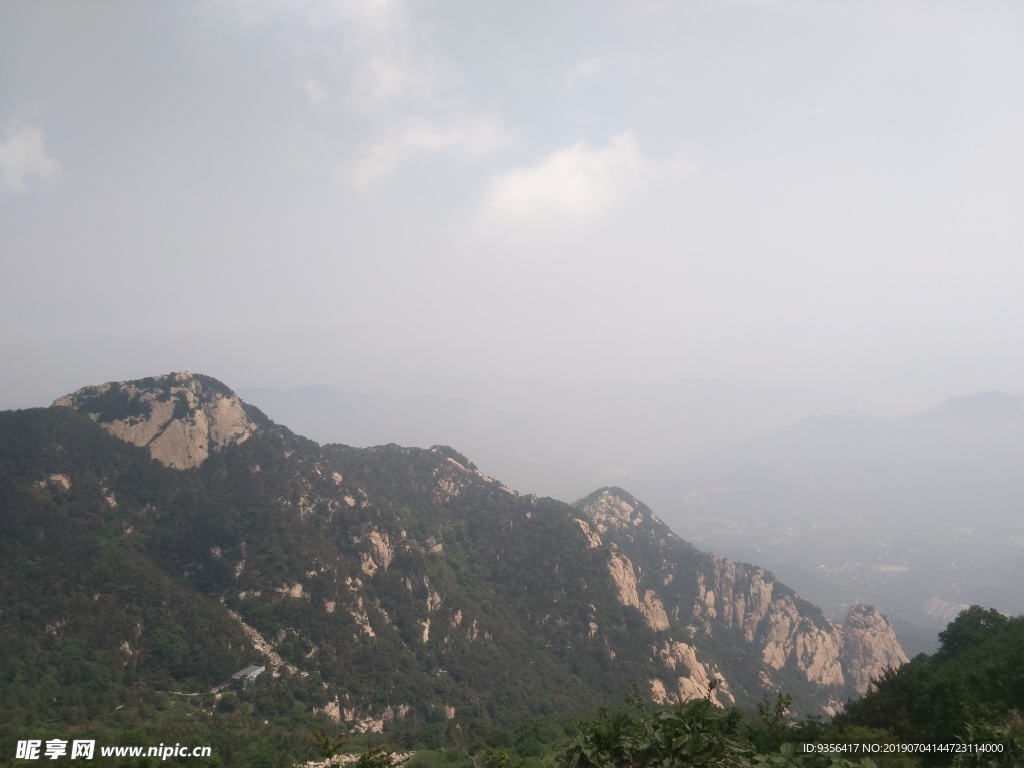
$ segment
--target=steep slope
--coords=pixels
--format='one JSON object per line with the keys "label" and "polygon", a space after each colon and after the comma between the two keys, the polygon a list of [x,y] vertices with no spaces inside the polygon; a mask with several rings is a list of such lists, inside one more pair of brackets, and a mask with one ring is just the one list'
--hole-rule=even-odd
{"label": "steep slope", "polygon": [[[262,658],[268,666],[275,709],[293,718],[334,720],[356,730],[443,729],[448,721],[509,726],[534,716],[567,713],[614,698],[635,682],[646,683],[655,699],[706,695],[711,677],[726,680],[712,695],[718,702],[754,703],[766,690],[793,685],[798,711],[830,710],[880,665],[881,654],[822,651],[854,647],[834,625],[760,569],[728,563],[684,544],[627,493],[602,491],[578,509],[554,500],[521,495],[483,474],[453,449],[322,447],[271,422],[214,379],[189,374],[86,388],[56,402],[64,407],[0,414],[0,516],[14,535],[4,540],[3,604],[24,607],[0,614],[0,636],[12,632],[27,668],[75,643],[88,662],[106,668],[101,686],[111,698],[126,685],[199,692],[221,685],[234,668]],[[875,616],[862,634],[885,632],[886,622]]]}
{"label": "steep slope", "polygon": [[[836,712],[848,695],[863,694],[883,670],[908,661],[887,620],[871,607],[859,606],[851,610],[845,626],[837,625],[762,568],[729,561],[719,556],[700,552],[676,536],[651,510],[622,489],[605,487],[573,505],[583,514],[578,522],[590,533],[592,546],[606,545],[609,550],[609,570],[619,587],[619,600],[638,609],[652,629],[684,631],[683,641],[666,639],[667,647],[698,648],[717,660],[731,688],[755,696],[766,687],[798,691],[817,698],[828,697],[826,709]],[[684,697],[705,679],[705,670],[690,663],[691,677],[681,677],[673,686]],[[651,679],[652,693],[662,696],[666,680]]]}

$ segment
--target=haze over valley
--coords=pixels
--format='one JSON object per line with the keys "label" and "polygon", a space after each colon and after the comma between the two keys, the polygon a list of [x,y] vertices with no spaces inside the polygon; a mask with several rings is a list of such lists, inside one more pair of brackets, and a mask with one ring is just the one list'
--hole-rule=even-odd
{"label": "haze over valley", "polygon": [[[0,654],[0,738],[24,743],[41,722],[56,740],[70,727],[170,740],[178,728],[216,741],[215,764],[287,768],[350,737],[386,732],[405,745],[484,765],[499,747],[536,768],[580,707],[601,707],[634,683],[649,701],[688,700],[755,711],[768,694],[782,714],[838,716],[828,727],[900,728],[905,737],[952,733],[983,707],[987,727],[1021,730],[1005,713],[1024,704],[1009,682],[991,711],[955,683],[966,668],[1013,681],[1024,577],[1024,4],[742,0],[468,3],[455,0],[185,0],[173,3],[0,2]],[[936,658],[902,666],[935,710],[910,723],[905,700],[879,689],[888,710],[850,704],[892,665],[933,650]],[[265,665],[271,685],[231,692],[220,689],[240,669]]]}

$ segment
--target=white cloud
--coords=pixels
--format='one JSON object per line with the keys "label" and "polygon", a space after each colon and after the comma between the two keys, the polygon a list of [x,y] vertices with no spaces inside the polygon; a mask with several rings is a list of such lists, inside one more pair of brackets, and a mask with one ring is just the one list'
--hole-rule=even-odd
{"label": "white cloud", "polygon": [[671,181],[676,181],[694,176],[699,172],[699,167],[690,155],[678,150],[677,152],[658,164],[661,169],[658,175]]}
{"label": "white cloud", "polygon": [[290,51],[312,51],[326,60],[320,63],[321,72],[344,72],[345,84],[323,83],[308,76],[297,84],[312,106],[321,106],[341,91],[345,107],[367,121],[351,121],[356,130],[368,128],[373,133],[357,151],[349,174],[352,185],[358,189],[370,188],[392,175],[416,156],[451,151],[470,156],[481,156],[515,142],[499,115],[468,105],[460,93],[463,77],[456,65],[436,50],[426,26],[417,24],[407,0],[296,0],[271,6],[273,13],[251,14],[240,0],[219,0],[232,10],[235,3],[241,3],[238,14],[243,23],[272,23],[290,30]]}
{"label": "white cloud", "polygon": [[582,222],[592,219],[641,186],[651,175],[648,164],[640,153],[636,140],[630,131],[615,136],[604,148],[594,148],[582,140],[568,147],[554,152],[533,166],[516,168],[492,179],[485,190],[482,219],[487,224],[528,223],[556,220]]}
{"label": "white cloud", "polygon": [[349,34],[358,53],[349,91],[348,103],[358,111],[385,117],[384,128],[358,150],[351,175],[355,188],[366,189],[386,179],[415,157],[443,152],[456,152],[470,156],[481,156],[513,143],[514,139],[497,114],[464,107],[458,92],[461,78],[454,64],[435,53],[427,40],[416,30],[405,0],[378,0],[371,2],[345,0],[341,6],[343,16],[349,20]]}
{"label": "white cloud", "polygon": [[299,82],[299,87],[310,103],[312,105],[316,107],[322,106],[329,100],[330,95],[327,89],[318,81],[312,78],[307,78]]}
{"label": "white cloud", "polygon": [[404,164],[418,155],[453,151],[472,156],[480,156],[514,143],[514,138],[505,128],[500,117],[494,113],[476,114],[464,114],[440,121],[414,117],[400,127],[387,130],[378,140],[362,148],[357,157],[351,176],[353,185],[359,188],[371,187],[394,173]]}
{"label": "white cloud", "polygon": [[291,0],[287,2],[240,0],[217,0],[215,7],[222,14],[245,26],[273,26],[281,30],[281,39],[289,41],[287,48],[305,55],[312,51],[348,76],[348,106],[367,115],[381,113],[395,105],[411,101],[429,101],[438,93],[448,72],[448,66],[440,55],[435,54],[415,25],[405,0]]}
{"label": "white cloud", "polygon": [[21,119],[16,119],[5,132],[6,136],[0,143],[0,177],[7,188],[13,191],[19,191],[23,189],[29,177],[35,176],[44,181],[52,182],[61,179],[60,165],[47,154],[41,129]]}
{"label": "white cloud", "polygon": [[337,28],[341,30],[356,52],[356,62],[351,77],[349,101],[358,110],[369,113],[379,112],[394,103],[410,100],[429,100],[435,96],[440,87],[443,66],[437,57],[430,54],[417,39],[407,5],[403,0],[337,0],[330,3],[318,4],[308,13],[307,22],[315,29]]}
{"label": "white cloud", "polygon": [[437,78],[433,67],[425,62],[421,65],[407,50],[384,50],[365,56],[353,72],[350,99],[354,107],[365,112],[376,112],[395,102],[406,100],[424,101],[430,98],[437,89]]}
{"label": "white cloud", "polygon": [[577,81],[594,76],[605,70],[611,63],[607,58],[595,57],[580,62],[573,66],[565,75],[566,86],[570,88],[574,86]]}

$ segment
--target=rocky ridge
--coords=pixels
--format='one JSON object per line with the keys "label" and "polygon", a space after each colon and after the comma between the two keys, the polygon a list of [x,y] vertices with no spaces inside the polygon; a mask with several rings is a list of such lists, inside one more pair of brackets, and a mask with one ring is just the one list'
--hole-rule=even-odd
{"label": "rocky ridge", "polygon": [[[660,678],[650,680],[652,696],[663,699],[670,690],[687,699],[707,684],[707,672],[690,645],[696,638],[727,634],[741,637],[764,666],[758,675],[762,683],[776,687],[775,673],[793,669],[814,688],[832,692],[825,707],[831,713],[839,710],[845,691],[862,695],[885,670],[908,662],[889,621],[871,606],[855,606],[842,626],[831,621],[777,581],[764,568],[730,561],[721,556],[698,552],[677,537],[646,506],[621,489],[604,488],[574,505],[584,516],[577,520],[593,547],[603,543],[609,547],[608,570],[616,584],[620,602],[635,607],[653,630],[670,630],[670,621],[685,628],[685,642],[671,638],[664,644],[669,648],[683,648],[688,660],[682,667],[689,673],[668,683]],[[682,558],[692,561],[692,568],[683,570],[677,566]],[[675,671],[666,653],[658,656]],[[673,550],[682,557],[671,557]]]}
{"label": "rocky ridge", "polygon": [[84,388],[55,400],[53,406],[76,408],[86,413],[114,436],[149,450],[152,457],[170,468],[183,469],[198,467],[213,453],[231,444],[240,444],[250,437],[256,427],[237,396],[217,381],[185,371],[132,382],[112,382]]}
{"label": "rocky ridge", "polygon": [[[233,627],[263,639],[250,647],[286,678],[322,681],[310,698],[311,708],[355,729],[379,729],[399,718],[444,722],[470,712],[501,718],[509,706],[526,708],[543,699],[552,711],[602,703],[639,681],[656,702],[709,696],[718,704],[757,702],[769,690],[793,692],[801,712],[833,711],[888,666],[906,660],[886,619],[871,608],[857,608],[843,627],[829,621],[765,570],[701,552],[677,537],[647,507],[622,490],[605,488],[573,505],[519,494],[479,471],[467,458],[450,448],[318,446],[269,421],[212,378],[182,373],[84,388],[53,403],[88,416],[80,422],[144,449],[173,473],[147,462],[169,495],[163,500],[137,494],[138,484],[121,485],[121,474],[98,469],[83,473],[52,457],[40,462],[31,484],[38,492],[95,496],[101,514],[117,517],[123,538],[133,550],[153,541],[152,561],[179,584],[211,598]],[[130,643],[145,643],[149,626],[140,626]]]}

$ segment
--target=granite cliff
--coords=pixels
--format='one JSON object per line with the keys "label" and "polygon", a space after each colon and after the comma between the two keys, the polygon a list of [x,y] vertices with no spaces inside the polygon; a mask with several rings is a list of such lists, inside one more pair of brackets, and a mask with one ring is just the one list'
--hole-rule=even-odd
{"label": "granite cliff", "polygon": [[[833,714],[848,695],[863,694],[884,671],[908,661],[888,620],[870,606],[854,606],[843,625],[835,623],[778,581],[765,569],[696,550],[676,536],[651,510],[622,489],[604,488],[574,504],[582,516],[577,521],[592,547],[603,545],[609,548],[608,565],[620,602],[636,607],[652,630],[682,629],[685,637],[666,640],[666,647],[683,646],[690,653],[689,644],[701,639],[728,636],[748,646],[746,657],[760,664],[730,662],[739,678],[750,680],[754,671],[765,688],[779,687],[783,677],[795,675],[826,697],[824,709]],[[670,681],[656,678],[650,681],[652,694],[657,698],[672,690],[686,698],[706,683],[707,671],[695,658],[683,667],[691,673]],[[663,662],[675,672],[675,665],[662,653]]]}
{"label": "granite cliff", "polygon": [[215,380],[184,371],[132,382],[112,382],[83,388],[54,401],[53,406],[71,407],[84,412],[114,436],[149,450],[151,456],[169,467],[183,469],[198,467],[213,453],[231,444],[240,444],[249,438],[256,426],[235,394]]}

